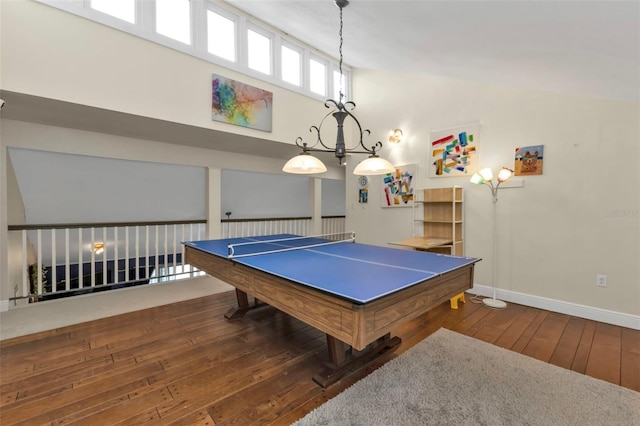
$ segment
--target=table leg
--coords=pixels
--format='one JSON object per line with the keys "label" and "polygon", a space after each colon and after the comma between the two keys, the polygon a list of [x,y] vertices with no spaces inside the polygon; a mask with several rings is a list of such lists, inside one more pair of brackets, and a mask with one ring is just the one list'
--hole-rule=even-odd
{"label": "table leg", "polygon": [[324,389],[337,381],[349,371],[362,367],[385,353],[394,349],[401,344],[401,339],[398,337],[391,337],[389,333],[369,345],[362,351],[353,351],[350,346],[332,336],[327,335],[327,345],[329,358],[329,362],[323,371],[314,376],[313,380]]}
{"label": "table leg", "polygon": [[249,299],[247,293],[236,288],[237,307],[230,308],[224,315],[226,319],[231,320],[242,318],[247,311],[260,307],[265,306],[265,304],[260,302],[256,299],[254,304],[252,306],[249,302]]}

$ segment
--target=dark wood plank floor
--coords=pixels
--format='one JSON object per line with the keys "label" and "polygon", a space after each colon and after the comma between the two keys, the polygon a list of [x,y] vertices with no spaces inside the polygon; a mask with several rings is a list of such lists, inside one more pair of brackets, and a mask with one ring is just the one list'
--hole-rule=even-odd
{"label": "dark wood plank floor", "polygon": [[495,311],[469,301],[453,311],[446,303],[394,331],[404,340],[398,349],[323,391],[310,380],[325,357],[325,335],[269,307],[258,309],[239,321],[227,322],[222,315],[234,301],[234,294],[229,292],[4,341],[0,343],[1,373],[0,424],[58,425],[67,424],[113,425],[122,424],[247,425],[290,424],[393,357],[397,356],[442,327],[581,373],[640,391],[640,331],[623,328],[513,304],[503,311]]}

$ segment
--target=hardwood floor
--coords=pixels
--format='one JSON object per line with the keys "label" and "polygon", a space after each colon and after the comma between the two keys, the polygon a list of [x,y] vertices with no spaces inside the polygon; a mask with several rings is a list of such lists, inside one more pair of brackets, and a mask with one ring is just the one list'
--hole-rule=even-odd
{"label": "hardwood floor", "polygon": [[404,340],[399,348],[323,391],[310,379],[326,357],[325,335],[267,306],[249,313],[239,321],[227,322],[222,315],[235,301],[233,291],[8,340],[0,342],[0,424],[6,426],[16,424],[41,425],[83,424],[100,425],[134,424],[235,425],[290,424],[393,357],[397,356],[442,327],[581,373],[640,391],[640,331],[605,324],[513,304],[503,311],[495,311],[469,301],[454,311],[444,304],[399,328],[394,332]]}

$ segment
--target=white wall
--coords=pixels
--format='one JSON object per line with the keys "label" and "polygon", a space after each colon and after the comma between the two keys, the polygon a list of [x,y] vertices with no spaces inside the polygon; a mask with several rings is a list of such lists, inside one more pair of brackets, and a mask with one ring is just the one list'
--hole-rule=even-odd
{"label": "white wall", "polygon": [[222,203],[221,216],[226,219],[225,212],[232,212],[230,219],[277,217],[305,217],[310,215],[309,208],[309,178],[304,176],[268,174],[229,170],[222,170]]}
{"label": "white wall", "polygon": [[[297,136],[304,133],[323,111],[322,103],[312,99],[199,59],[39,3],[24,0],[0,2],[1,14],[2,59],[0,84],[3,90],[27,94],[200,127],[293,144]],[[273,131],[269,133],[211,120],[211,75],[215,73],[273,92]],[[290,123],[304,123],[298,127]]]}
{"label": "white wall", "polygon": [[[638,103],[579,97],[415,75],[403,76],[359,69],[354,75],[354,98],[358,104],[360,121],[374,133],[398,126],[408,139],[398,146],[384,148],[381,154],[396,164],[419,163],[417,188],[459,185],[464,187],[465,205],[466,255],[483,258],[476,270],[475,283],[492,286],[492,260],[491,202],[489,189],[470,184],[467,178],[429,178],[425,167],[429,149],[429,132],[471,122],[480,122],[482,126],[479,163],[484,167],[513,166],[514,148],[521,146],[544,144],[544,175],[523,178],[525,187],[501,190],[498,203],[499,241],[497,287],[508,291],[637,316],[640,312],[640,176],[639,172],[640,114]],[[355,177],[347,172],[347,229],[355,229],[360,241],[381,245],[410,236],[412,232],[412,213],[410,209],[381,209],[379,199],[380,179],[372,179],[368,205],[358,205]],[[608,288],[596,287],[596,274],[608,274]]]}
{"label": "white wall", "polygon": [[327,179],[322,179],[322,189],[321,193],[322,205],[322,216],[338,216],[346,214],[345,202],[346,198],[345,191],[345,180]]}
{"label": "white wall", "polygon": [[190,220],[205,218],[205,204],[203,195],[205,191],[205,169],[201,167],[104,158],[92,156],[76,155],[13,148],[8,151],[14,167],[19,188],[26,207],[26,224],[118,222]]}

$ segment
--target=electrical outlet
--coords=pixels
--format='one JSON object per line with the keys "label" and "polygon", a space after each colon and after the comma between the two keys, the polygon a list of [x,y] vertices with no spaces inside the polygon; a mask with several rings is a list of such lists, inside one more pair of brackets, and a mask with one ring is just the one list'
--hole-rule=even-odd
{"label": "electrical outlet", "polygon": [[596,285],[599,287],[606,287],[607,285],[607,275],[597,274],[596,279]]}

